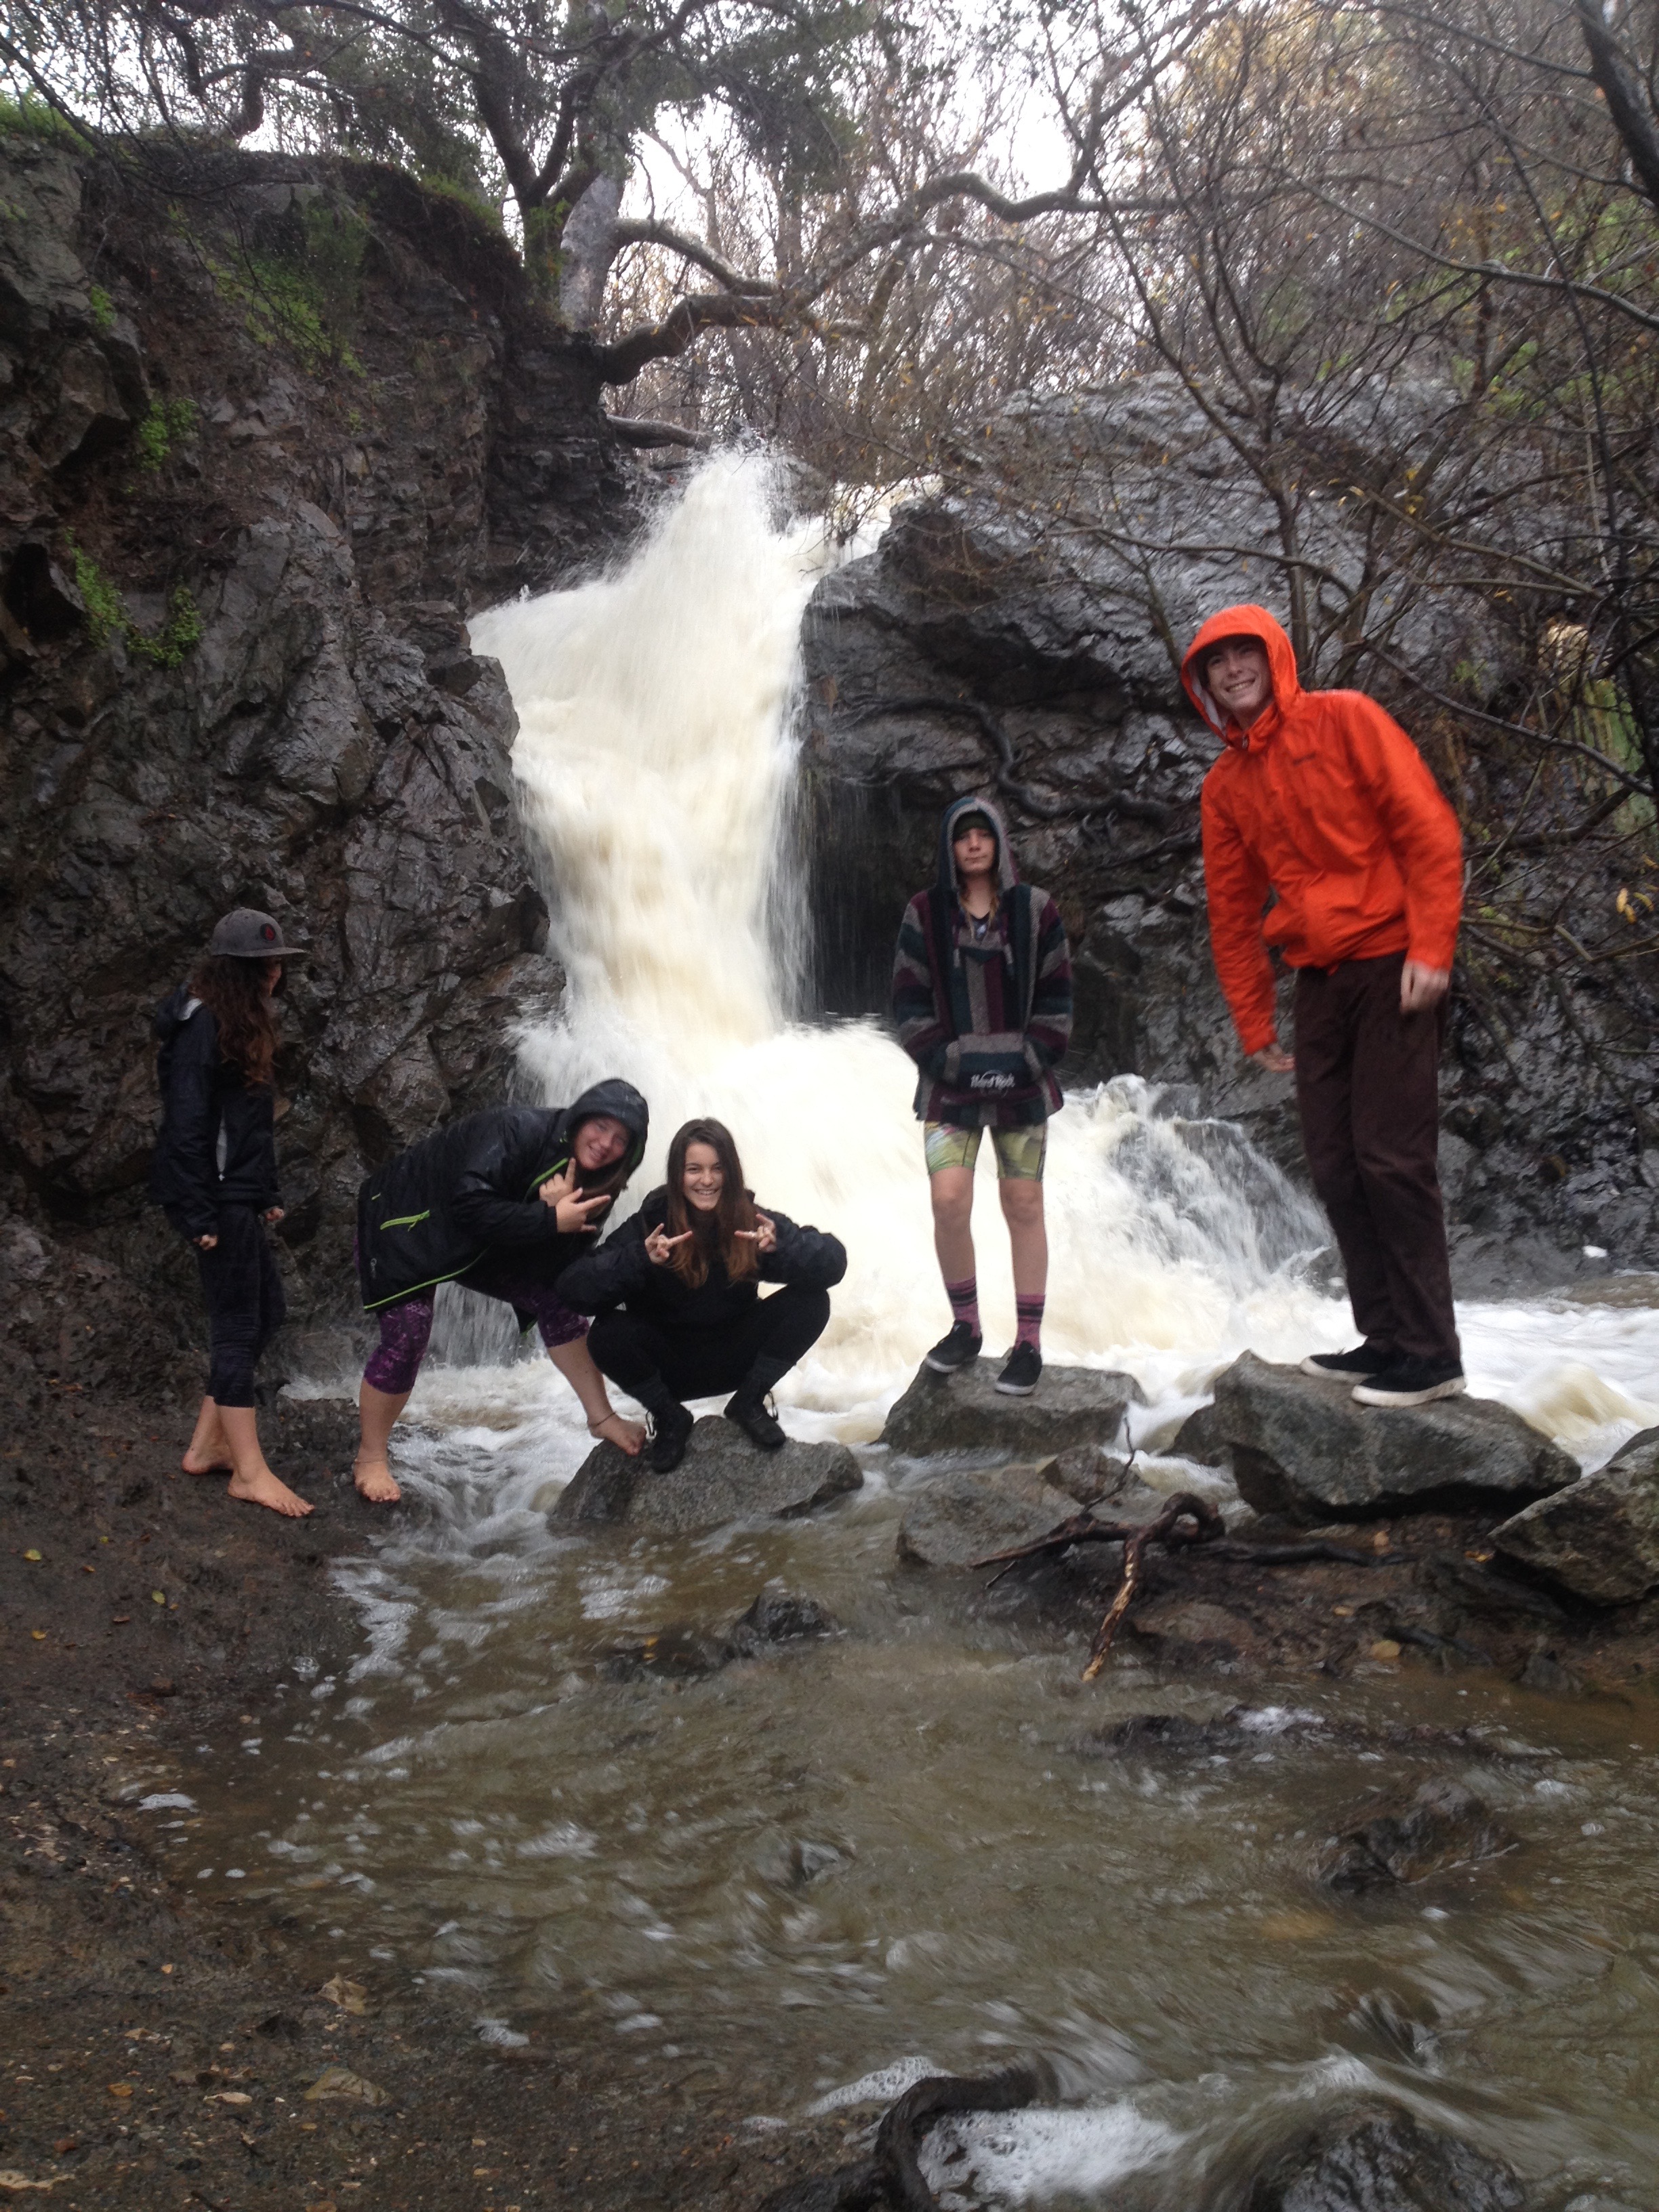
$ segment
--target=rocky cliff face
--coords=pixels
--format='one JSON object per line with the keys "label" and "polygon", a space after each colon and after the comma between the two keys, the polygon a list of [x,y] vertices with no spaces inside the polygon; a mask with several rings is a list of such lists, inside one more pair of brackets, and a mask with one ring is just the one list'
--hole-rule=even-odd
{"label": "rocky cliff face", "polygon": [[[1077,959],[1078,1024],[1066,1080],[1075,1085],[1127,1073],[1200,1090],[1206,1110],[1242,1118],[1270,1153],[1295,1172],[1302,1161],[1289,1085],[1243,1062],[1208,956],[1197,797],[1217,742],[1192,714],[1178,684],[1178,655],[1206,614],[1236,599],[1280,600],[1271,563],[1239,550],[1272,542],[1272,520],[1213,431],[1166,380],[1153,376],[1024,426],[1051,467],[1093,479],[1092,511],[1129,519],[1133,537],[1180,550],[1135,558],[1102,536],[1055,532],[969,474],[902,510],[876,552],[825,580],[805,623],[805,848],[813,854],[819,995],[837,1013],[884,1010],[896,922],[908,892],[933,877],[937,820],[949,799],[975,788],[997,793],[1008,810],[1022,872],[1060,899]],[[1652,977],[1605,998],[1593,977],[1561,989],[1517,967],[1455,999],[1444,1073],[1442,1165],[1466,1291],[1649,1264],[1658,1255],[1659,1137],[1640,1106],[1656,1085]],[[1398,611],[1394,645],[1437,689],[1474,665],[1494,691],[1506,681],[1505,641],[1468,612],[1430,597]],[[1454,725],[1389,697],[1460,804],[1469,776]],[[1340,565],[1347,522],[1335,501],[1313,520],[1308,558]],[[1485,789],[1479,803],[1501,816],[1502,795]],[[1347,681],[1340,667],[1315,671],[1315,681]],[[1610,908],[1617,879],[1590,887]]]}
{"label": "rocky cliff face", "polygon": [[243,155],[154,156],[118,172],[52,143],[0,143],[0,681],[4,698],[0,1151],[11,1341],[20,1388],[154,1374],[199,1332],[190,1258],[142,1200],[155,1115],[149,1015],[231,905],[267,908],[314,953],[290,974],[279,1080],[287,1268],[305,1311],[349,1307],[353,1193],[368,1163],[505,1088],[510,1024],[556,1002],[562,979],[544,954],[547,915],[518,839],[507,756],[514,723],[498,668],[466,650],[468,611],[597,560],[633,519],[631,479],[605,422],[589,358],[535,315],[506,243],[478,216],[388,172]]}

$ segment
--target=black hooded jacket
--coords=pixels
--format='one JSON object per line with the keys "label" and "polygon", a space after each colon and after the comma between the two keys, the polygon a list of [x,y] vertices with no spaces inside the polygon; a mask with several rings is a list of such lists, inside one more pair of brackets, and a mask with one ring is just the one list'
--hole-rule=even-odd
{"label": "black hooded jacket", "polygon": [[281,1205],[274,1135],[274,1096],[270,1085],[248,1089],[239,1071],[221,1060],[216,1019],[209,1007],[180,986],[159,1007],[152,1029],[158,1044],[157,1076],[162,1100],[162,1120],[150,1170],[149,1194],[177,1231],[191,1239],[218,1233],[216,1208],[222,1204],[246,1205],[264,1212]]}
{"label": "black hooded jacket", "polygon": [[708,1278],[693,1287],[671,1266],[653,1263],[645,1248],[646,1237],[667,1219],[666,1186],[649,1193],[639,1208],[598,1250],[590,1249],[557,1279],[558,1297],[577,1312],[597,1313],[622,1305],[632,1315],[674,1331],[726,1328],[744,1317],[757,1301],[759,1284],[796,1284],[827,1290],[841,1281],[848,1267],[845,1249],[836,1237],[796,1224],[769,1207],[760,1208],[775,1225],[776,1249],[760,1257],[757,1273],[732,1282],[718,1252],[711,1256]]}
{"label": "black hooded jacket", "polygon": [[570,1162],[570,1139],[582,1121],[605,1115],[622,1122],[631,1138],[617,1188],[635,1171],[643,1156],[648,1129],[647,1103],[632,1085],[614,1078],[591,1087],[568,1109],[500,1108],[448,1123],[364,1179],[358,1196],[357,1258],[363,1303],[371,1311],[462,1275],[484,1258],[510,1261],[516,1280],[550,1282],[579,1253],[591,1249],[592,1232],[560,1233],[554,1212],[536,1195],[540,1187]]}

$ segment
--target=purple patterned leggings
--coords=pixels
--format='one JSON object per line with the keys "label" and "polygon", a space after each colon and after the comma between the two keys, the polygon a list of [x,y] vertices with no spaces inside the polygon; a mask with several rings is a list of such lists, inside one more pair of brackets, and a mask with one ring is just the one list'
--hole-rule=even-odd
{"label": "purple patterned leggings", "polygon": [[[412,1389],[428,1347],[434,1315],[434,1293],[417,1293],[380,1312],[380,1340],[364,1368],[364,1381],[386,1395],[402,1395]],[[550,1287],[492,1279],[487,1289],[478,1282],[467,1285],[514,1305],[522,1327],[537,1326],[544,1346],[550,1350],[583,1337],[588,1329],[588,1319],[567,1307]]]}

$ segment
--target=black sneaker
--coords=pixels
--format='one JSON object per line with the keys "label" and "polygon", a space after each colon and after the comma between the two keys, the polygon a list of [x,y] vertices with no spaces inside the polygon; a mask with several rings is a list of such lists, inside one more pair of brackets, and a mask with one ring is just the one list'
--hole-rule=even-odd
{"label": "black sneaker", "polygon": [[647,1459],[653,1472],[671,1472],[681,1463],[694,1425],[694,1417],[685,1406],[676,1402],[671,1407],[652,1416],[652,1436],[647,1449]]}
{"label": "black sneaker", "polygon": [[1030,1344],[1019,1343],[1013,1347],[994,1385],[996,1391],[1005,1395],[1024,1395],[1033,1394],[1042,1373],[1042,1361],[1040,1351]]}
{"label": "black sneaker", "polygon": [[935,1372],[948,1375],[970,1364],[979,1357],[983,1339],[965,1322],[958,1322],[925,1356],[924,1364]]}
{"label": "black sneaker", "polygon": [[787,1440],[766,1394],[739,1391],[730,1400],[724,1410],[726,1419],[738,1425],[762,1451],[775,1451],[781,1449]]}
{"label": "black sneaker", "polygon": [[1462,1370],[1455,1363],[1437,1363],[1402,1357],[1382,1374],[1355,1388],[1351,1395],[1357,1402],[1376,1407],[1411,1408],[1463,1394],[1467,1387]]}
{"label": "black sneaker", "polygon": [[1402,1356],[1394,1350],[1366,1342],[1346,1352],[1309,1355],[1299,1362],[1300,1371],[1315,1378],[1355,1383],[1366,1382],[1396,1365]]}

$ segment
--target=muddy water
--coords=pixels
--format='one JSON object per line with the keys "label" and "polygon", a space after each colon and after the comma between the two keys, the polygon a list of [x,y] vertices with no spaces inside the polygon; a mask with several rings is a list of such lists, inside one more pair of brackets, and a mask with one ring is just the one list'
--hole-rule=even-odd
{"label": "muddy water", "polygon": [[[1079,1652],[958,1585],[901,1569],[893,1546],[908,1474],[866,1449],[866,1490],[817,1520],[732,1528],[701,1540],[550,1536],[542,1510],[581,1447],[543,1369],[439,1373],[410,1460],[432,1519],[350,1571],[372,1647],[349,1680],[287,1682],[261,1735],[175,1779],[196,1806],[155,1811],[176,1871],[203,1892],[296,1914],[329,1962],[376,1985],[447,1983],[493,2039],[532,2033],[602,2040],[646,2087],[689,2094],[739,2084],[757,2129],[834,2099],[885,2096],[921,2069],[973,2069],[1036,2051],[1054,2063],[1065,2112],[980,2124],[949,2175],[976,2200],[1090,2204],[1110,2187],[1171,2208],[1277,2117],[1340,2093],[1387,2087],[1511,2158],[1554,2206],[1589,2192],[1638,2208],[1659,2188],[1659,1705],[1650,1699],[1552,1702],[1474,1672],[1389,1669],[1353,1682],[1167,1683],[1125,1651],[1100,1685],[1079,1686]],[[1376,1904],[1334,1903],[1309,1881],[1310,1850],[1366,1790],[1449,1770],[1480,1790],[1523,1840],[1511,1856]],[[1445,1761],[1261,1738],[1249,1754],[1187,1765],[1099,1763],[1074,1750],[1085,1730],[1139,1709],[1214,1711],[1239,1694],[1255,1705],[1492,1729],[1521,1757]],[[843,1625],[837,1638],[692,1680],[610,1680],[614,1651],[676,1625],[718,1636],[771,1577],[819,1598]]]}
{"label": "muddy water", "polygon": [[[282,1684],[256,1738],[200,1757],[152,1813],[176,1871],[208,1895],[295,1917],[319,1963],[387,1989],[445,1986],[490,2039],[597,2044],[648,2094],[742,2100],[757,2134],[832,2100],[878,2104],[918,2072],[1045,2055],[1058,2083],[1054,2108],[970,2127],[945,2177],[973,2202],[1189,2207],[1269,2129],[1332,2098],[1383,2086],[1514,2160],[1547,2212],[1651,2207],[1658,2187],[1659,1907],[1650,1840],[1659,1808],[1659,1710],[1648,1698],[1552,1705],[1477,1672],[1447,1677],[1411,1665],[1353,1680],[1164,1682],[1121,1650],[1098,1686],[1079,1687],[1079,1654],[960,1584],[902,1571],[893,1546],[908,1475],[870,1444],[943,1322],[908,1061],[872,1024],[794,1026],[801,898],[785,866],[797,619],[824,553],[774,519],[763,471],[711,462],[621,575],[499,611],[474,626],[475,644],[502,659],[522,725],[514,763],[548,878],[570,997],[561,1024],[520,1040],[526,1077],[553,1102],[612,1072],[640,1082],[656,1112],[649,1186],[676,1121],[713,1111],[731,1123],[759,1199],[842,1235],[851,1261],[826,1335],[779,1393],[792,1431],[842,1436],[864,1455],[866,1490],[813,1522],[733,1528],[700,1542],[554,1538],[545,1511],[586,1448],[568,1393],[541,1360],[507,1364],[498,1321],[464,1310],[421,1385],[398,1471],[427,1516],[345,1571],[369,1644],[348,1678]],[[1049,1152],[1049,1356],[1131,1369],[1153,1403],[1135,1414],[1137,1441],[1156,1449],[1243,1346],[1279,1359],[1349,1341],[1346,1311],[1319,1289],[1320,1217],[1241,1134],[1133,1081],[1068,1098]],[[1376,1722],[1482,1723],[1518,1755],[1453,1762],[1522,1838],[1510,1857],[1380,1904],[1334,1905],[1308,1878],[1313,1846],[1367,1789],[1422,1779],[1434,1762],[1261,1735],[1249,1754],[1182,1768],[1105,1764],[1077,1754],[1084,1730],[1148,1707],[1212,1712],[1237,1697]],[[1474,1309],[1461,1316],[1471,1387],[1506,1399],[1594,1465],[1659,1409],[1659,1317],[1645,1285],[1626,1303]],[[835,1640],[691,1680],[615,1680],[615,1650],[675,1626],[717,1638],[775,1576],[828,1605],[844,1631]],[[1012,1322],[1006,1238],[993,1233],[980,1254],[988,1345],[1000,1347]]]}

